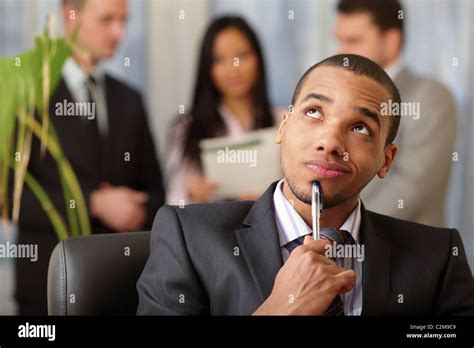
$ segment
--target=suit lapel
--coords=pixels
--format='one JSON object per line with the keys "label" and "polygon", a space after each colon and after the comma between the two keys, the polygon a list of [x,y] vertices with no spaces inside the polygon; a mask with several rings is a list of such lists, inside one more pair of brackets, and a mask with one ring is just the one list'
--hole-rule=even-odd
{"label": "suit lapel", "polygon": [[243,223],[250,227],[241,229],[235,231],[240,248],[262,302],[269,296],[273,287],[276,275],[283,264],[279,240],[274,211],[273,198],[273,193],[277,183],[275,181],[267,190],[258,201],[255,202],[245,219]]}
{"label": "suit lapel", "polygon": [[390,246],[384,236],[383,231],[377,230],[373,224],[368,213],[362,204],[361,237],[361,241],[365,248],[365,260],[362,266],[362,281],[363,303],[362,315],[372,315],[385,314],[387,303],[390,287]]}

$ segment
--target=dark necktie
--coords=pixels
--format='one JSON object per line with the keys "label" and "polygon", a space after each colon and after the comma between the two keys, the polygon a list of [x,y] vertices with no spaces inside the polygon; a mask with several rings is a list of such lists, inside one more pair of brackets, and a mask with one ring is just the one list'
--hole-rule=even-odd
{"label": "dark necktie", "polygon": [[[335,228],[322,228],[320,231],[320,235],[322,239],[331,240],[339,244],[351,244],[356,243],[352,236],[348,231],[343,230],[339,230]],[[324,315],[333,316],[344,315],[344,309],[343,304],[339,295],[334,298],[334,300],[325,311]],[[284,247],[291,253],[298,246],[303,244],[305,236],[302,236],[288,243]]]}
{"label": "dark necktie", "polygon": [[90,158],[95,162],[94,166],[98,171],[97,173],[99,181],[103,181],[106,177],[106,168],[108,144],[107,137],[100,132],[98,125],[98,117],[104,117],[99,115],[98,114],[96,98],[97,83],[93,76],[88,75],[86,82],[88,102],[95,103],[95,117],[92,119],[87,119],[85,123],[86,140],[91,150]]}
{"label": "dark necktie", "polygon": [[[87,118],[83,120],[84,122],[83,128],[85,133],[84,136],[84,140],[87,144],[86,146],[91,152],[89,155],[97,169],[100,162],[99,148],[100,150],[100,135],[98,127],[97,113],[96,111],[93,118]],[[87,102],[91,104],[95,104],[94,110],[97,111],[97,106],[95,98],[95,80],[92,76],[88,76],[86,81],[87,93]]]}
{"label": "dark necktie", "polygon": [[88,103],[94,103],[95,105],[95,114],[93,119],[87,119],[91,128],[94,128],[96,133],[99,134],[98,128],[97,113],[96,92],[97,87],[95,78],[89,75],[86,79],[87,94],[86,98]]}

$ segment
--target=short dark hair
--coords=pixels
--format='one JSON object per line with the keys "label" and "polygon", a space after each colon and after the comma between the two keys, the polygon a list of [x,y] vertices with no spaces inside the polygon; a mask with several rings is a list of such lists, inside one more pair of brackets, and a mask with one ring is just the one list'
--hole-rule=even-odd
{"label": "short dark hair", "polygon": [[[361,12],[368,12],[372,16],[374,24],[383,32],[389,29],[394,28],[399,29],[403,36],[404,28],[403,21],[404,15],[402,6],[398,0],[340,0],[337,6],[337,12],[344,14],[351,14]],[[403,14],[403,18],[400,18],[400,14]]]}
{"label": "short dark hair", "polygon": [[[384,70],[381,67],[371,60],[363,56],[352,54],[338,54],[325,59],[311,66],[302,76],[297,83],[292,99],[293,107],[299,95],[307,77],[312,71],[319,67],[325,66],[328,67],[337,67],[361,76],[366,76],[377,82],[385,88],[389,92],[392,103],[400,105],[401,99],[398,89],[394,83]],[[395,139],[399,126],[401,117],[398,115],[390,115],[390,123],[389,130],[385,145],[391,144]]]}

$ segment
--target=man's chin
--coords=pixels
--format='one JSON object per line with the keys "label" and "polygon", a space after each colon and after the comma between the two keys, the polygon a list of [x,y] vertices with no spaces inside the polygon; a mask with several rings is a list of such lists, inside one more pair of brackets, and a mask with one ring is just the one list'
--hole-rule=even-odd
{"label": "man's chin", "polygon": [[296,185],[291,181],[287,179],[286,178],[285,183],[286,183],[293,194],[298,200],[306,204],[311,204],[311,188],[309,184],[308,187],[301,185]]}
{"label": "man's chin", "polygon": [[[347,197],[343,194],[339,192],[335,193],[332,189],[328,188],[329,185],[325,185],[322,181],[323,201],[323,207],[327,209],[338,205],[345,201]],[[287,181],[290,189],[295,197],[300,201],[311,206],[312,202],[312,198],[311,196],[312,192],[311,183],[308,183],[308,185],[294,185]]]}

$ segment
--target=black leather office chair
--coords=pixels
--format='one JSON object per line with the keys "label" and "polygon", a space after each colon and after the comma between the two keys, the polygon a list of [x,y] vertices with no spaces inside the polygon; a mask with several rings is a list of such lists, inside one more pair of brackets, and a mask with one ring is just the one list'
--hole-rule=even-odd
{"label": "black leather office chair", "polygon": [[105,234],[71,238],[60,242],[55,248],[50,259],[48,274],[48,314],[53,315],[135,315],[138,303],[138,297],[136,289],[136,283],[144,267],[149,254],[149,246],[150,232],[136,232],[134,233],[125,233]]}

